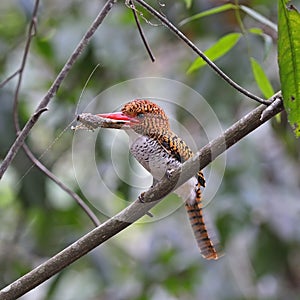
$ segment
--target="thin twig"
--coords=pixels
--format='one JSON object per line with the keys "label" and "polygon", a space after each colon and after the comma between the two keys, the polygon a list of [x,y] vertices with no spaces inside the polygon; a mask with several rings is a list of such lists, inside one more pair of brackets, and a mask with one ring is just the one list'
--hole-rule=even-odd
{"label": "thin twig", "polygon": [[195,52],[222,78],[229,84],[241,93],[254,100],[262,104],[268,105],[271,103],[253,94],[247,90],[242,87],[234,81],[227,75],[213,62],[209,58],[191,41],[175,26],[166,18],[148,4],[142,0],[134,0],[137,2],[163,23],[165,25],[191,48]]}
{"label": "thin twig", "polygon": [[[15,93],[14,100],[14,105],[15,107],[16,99],[18,96],[22,79],[23,74],[22,74],[24,69],[29,51],[30,46],[32,39],[36,33],[36,29],[37,15],[39,4],[39,0],[36,0],[35,3],[32,14],[32,16],[28,31],[28,36],[26,42],[23,56],[20,68],[0,83],[0,88],[1,88],[17,75],[19,74],[19,77]],[[14,119],[16,119],[15,108],[14,109]]]}
{"label": "thin twig", "polygon": [[283,110],[283,106],[282,101],[278,101],[271,114],[268,114],[267,119],[261,120],[261,114],[266,110],[266,105],[261,105],[252,111],[225,131],[223,135],[213,140],[196,153],[194,157],[184,163],[181,168],[174,171],[171,178],[164,178],[143,194],[143,203],[138,199],[121,212],[87,234],[60,252],[39,266],[0,291],[0,300],[14,299],[18,298],[42,283],[81,257],[118,233],[140,218],[163,198],[190,178],[196,174],[197,170],[202,169],[208,165],[211,161],[248,134],[253,131],[279,112]]}
{"label": "thin twig", "polygon": [[0,167],[0,179],[1,179],[8,167],[11,162],[17,153],[19,149],[23,144],[25,139],[28,135],[30,131],[42,113],[48,110],[45,106],[44,108],[41,108],[36,112],[32,115],[22,130],[21,134],[17,137],[15,141],[9,150],[7,154]]}
{"label": "thin twig", "polygon": [[[116,0],[108,0],[105,4],[100,12],[91,25],[79,43],[58,75],[50,88],[47,93],[41,101],[36,110],[39,111],[47,106],[56,93],[61,84],[76,61],[89,42],[96,30],[103,21],[111,9]],[[23,144],[25,139],[28,135],[31,129],[34,125],[32,116],[27,122],[22,130],[16,139],[6,155],[0,167],[0,180],[3,176],[3,175],[14,158],[16,154],[20,148]]]}
{"label": "thin twig", "polygon": [[49,178],[54,182],[63,190],[71,196],[84,211],[91,220],[95,226],[96,227],[100,225],[101,223],[97,217],[89,207],[83,200],[83,199],[69,188],[62,182],[46,167],[37,159],[31,151],[26,144],[23,144],[23,148],[26,154],[29,158],[35,165],[37,167]]}
{"label": "thin twig", "polygon": [[263,112],[260,119],[263,120],[270,117],[269,116],[270,114],[272,115],[274,109],[275,111],[278,104],[278,103],[283,101],[282,96],[281,90],[272,97],[273,98],[272,102]]}
{"label": "thin twig", "polygon": [[[24,71],[29,52],[32,39],[36,33],[37,12],[38,13],[39,0],[36,0],[34,8],[32,14],[32,18],[29,26],[28,33],[23,55],[21,65],[19,69],[19,75],[15,92],[14,96],[13,115],[13,120],[16,132],[18,134],[20,130],[18,109],[19,103],[19,93],[21,86]],[[48,169],[37,159],[26,144],[25,142],[22,146],[24,151],[28,158],[32,161],[34,165],[38,168],[49,178],[54,182],[62,189],[71,196],[89,217],[96,227],[101,224],[97,217],[84,201],[74,192],[70,189],[62,182]]]}
{"label": "thin twig", "polygon": [[135,6],[133,1],[129,0],[128,2],[129,6],[131,9],[133,13],[136,24],[142,40],[148,53],[150,58],[152,62],[155,62],[155,58],[145,36],[140,23],[138,17]]}
{"label": "thin twig", "polygon": [[15,129],[16,129],[17,133],[20,131],[18,113],[18,98],[23,76],[23,73],[26,63],[29,52],[32,39],[35,35],[36,33],[36,29],[37,15],[39,4],[39,0],[35,0],[35,4],[33,9],[31,21],[29,26],[27,39],[25,45],[24,51],[21,64],[19,71],[19,74],[14,96],[13,113],[13,117]]}
{"label": "thin twig", "polygon": [[0,88],[4,87],[7,83],[15,77],[20,71],[20,69],[18,69],[18,70],[14,72],[14,73],[9,76],[4,80],[0,83]]}

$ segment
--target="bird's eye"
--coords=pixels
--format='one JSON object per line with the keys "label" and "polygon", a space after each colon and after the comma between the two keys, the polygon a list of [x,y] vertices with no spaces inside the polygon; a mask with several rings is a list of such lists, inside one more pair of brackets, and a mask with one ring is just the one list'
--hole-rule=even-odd
{"label": "bird's eye", "polygon": [[138,113],[137,116],[137,118],[142,119],[144,116],[144,114],[142,113]]}

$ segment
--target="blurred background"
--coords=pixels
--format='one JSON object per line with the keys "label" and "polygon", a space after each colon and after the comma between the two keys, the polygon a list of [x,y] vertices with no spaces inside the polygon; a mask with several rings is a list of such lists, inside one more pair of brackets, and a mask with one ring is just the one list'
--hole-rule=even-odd
{"label": "blurred background", "polygon": [[[225,255],[219,261],[205,261],[199,253],[184,209],[175,195],[168,196],[159,207],[154,209],[154,222],[146,218],[122,232],[28,294],[21,299],[252,299],[300,299],[300,193],[299,140],[294,139],[284,113],[258,129],[237,144],[204,172],[208,176],[209,202],[205,209],[211,220],[211,226],[220,240]],[[151,177],[143,175],[140,183],[135,172],[142,172],[129,156],[125,134],[120,136],[123,153],[117,153],[110,149],[115,136],[111,130],[94,133],[86,132],[75,133],[70,130],[76,114],[84,111],[96,99],[98,113],[112,111],[128,100],[125,91],[118,99],[104,98],[107,90],[125,81],[147,77],[162,78],[161,85],[168,79],[182,83],[203,96],[217,118],[208,118],[198,97],[172,100],[172,106],[159,102],[181,126],[174,125],[179,134],[192,137],[194,150],[215,136],[207,136],[206,128],[217,134],[220,128],[225,129],[258,105],[236,92],[207,67],[187,75],[187,70],[197,56],[165,27],[138,6],[147,22],[140,18],[147,39],[156,58],[156,63],[151,62],[142,43],[131,12],[121,0],[113,8],[61,86],[57,94],[28,137],[27,142],[34,153],[56,176],[87,201],[102,222],[124,207],[151,184]],[[0,287],[4,287],[79,238],[93,228],[93,224],[78,205],[30,162],[21,150],[0,182]],[[20,121],[23,126],[48,89],[86,30],[101,8],[104,1],[54,1],[42,1],[39,11],[37,30],[27,62],[20,94]],[[275,91],[280,90],[276,51],[276,32],[243,13],[238,15],[232,10],[188,23],[179,28],[201,49],[205,50],[223,36],[231,32],[244,32],[236,47],[216,62],[231,78],[254,93],[261,95],[251,72],[250,55],[259,61],[267,74]],[[26,0],[0,2],[0,67],[1,81],[16,71],[20,65],[34,1]],[[17,82],[15,77],[0,90],[0,158],[4,157],[16,136],[13,126],[13,95]],[[229,1],[208,1],[167,1],[148,1],[177,25],[181,20]],[[277,19],[277,1],[269,0],[235,1],[250,7],[275,23]],[[87,157],[93,160],[104,185],[98,184],[86,164]],[[94,201],[109,203],[109,213],[100,209],[90,198],[90,194],[99,198]],[[266,37],[248,33],[249,28],[262,28]],[[84,139],[87,135],[95,139],[88,152]],[[76,172],[78,164],[82,171],[80,181]],[[125,155],[115,165],[111,159]],[[240,28],[239,17],[245,27]],[[165,213],[170,206],[173,213]],[[299,1],[292,2],[299,7]],[[153,90],[153,98],[158,91]]]}

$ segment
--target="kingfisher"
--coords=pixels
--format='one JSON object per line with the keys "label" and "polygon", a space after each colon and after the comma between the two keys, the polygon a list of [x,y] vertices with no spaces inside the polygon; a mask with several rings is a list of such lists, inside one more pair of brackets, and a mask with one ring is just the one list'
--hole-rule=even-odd
{"label": "kingfisher", "polygon": [[[123,105],[121,111],[117,112],[101,114],[97,114],[97,116],[125,125],[117,128],[125,129],[129,136],[130,146],[130,152],[136,159],[153,177],[153,184],[157,183],[161,179],[169,174],[175,169],[179,167],[187,160],[191,158],[194,154],[187,144],[171,130],[169,120],[163,109],[156,104],[148,100],[142,99],[137,99]],[[185,202],[185,206],[193,231],[196,240],[202,256],[207,259],[218,259],[220,256],[208,233],[204,220],[201,187],[205,187],[205,177],[200,169],[198,173],[175,191]]]}

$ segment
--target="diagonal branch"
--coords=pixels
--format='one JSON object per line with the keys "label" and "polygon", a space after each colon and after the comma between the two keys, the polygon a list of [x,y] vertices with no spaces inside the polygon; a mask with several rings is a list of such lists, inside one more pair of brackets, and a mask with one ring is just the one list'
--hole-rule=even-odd
{"label": "diagonal branch", "polygon": [[2,88],[11,80],[18,74],[20,73],[20,69],[18,69],[1,82],[0,83],[0,88]]}
{"label": "diagonal branch", "polygon": [[[38,7],[39,7],[39,0],[36,0],[33,10],[32,15],[31,21],[29,26],[27,38],[25,45],[20,67],[18,71],[14,74],[19,76],[18,77],[17,83],[14,96],[13,113],[13,121],[17,135],[20,131],[19,118],[19,112],[18,108],[19,104],[19,94],[23,77],[23,73],[25,68],[31,44],[33,38],[36,32]],[[96,226],[100,225],[100,222],[96,216],[86,203],[74,192],[70,189],[62,182],[47,168],[37,159],[31,151],[25,142],[22,146],[23,149],[28,158],[32,161],[35,166],[54,182],[62,189],[72,197],[88,216],[94,224]],[[8,77],[12,79],[12,76]]]}
{"label": "diagonal branch", "polygon": [[80,196],[73,191],[61,181],[45,166],[37,159],[26,144],[24,143],[22,147],[28,157],[40,171],[41,171],[56,184],[63,190],[73,198],[86,214],[90,219],[96,227],[100,225],[101,224],[99,220],[92,210],[91,209],[84,201]]}
{"label": "diagonal branch", "polygon": [[223,135],[215,139],[198,151],[195,156],[183,164],[181,169],[175,170],[171,178],[164,178],[153,187],[143,194],[143,203],[139,198],[121,212],[87,234],[39,266],[0,291],[0,299],[4,300],[11,299],[15,299],[23,295],[59,272],[66,267],[127,227],[147,213],[147,211],[153,207],[168,194],[178,187],[190,178],[195,175],[199,168],[203,169],[213,160],[227,149],[233,145],[260,126],[272,117],[283,110],[283,106],[280,91],[269,100],[275,103],[272,109],[265,115],[266,105],[261,105],[249,113],[226,130]]}
{"label": "diagonal branch", "polygon": [[36,111],[27,122],[6,155],[0,167],[0,181],[2,177],[18,151],[23,144],[31,129],[37,121],[41,110],[45,110],[47,106],[51,100],[55,95],[61,84],[78,58],[89,42],[96,30],[100,25],[111,9],[116,2],[116,0],[108,0],[105,4],[102,9],[89,28],[79,43],[58,75],[50,88],[47,93],[41,101],[36,110]]}
{"label": "diagonal branch", "polygon": [[36,28],[37,16],[39,5],[39,0],[36,0],[35,3],[32,14],[32,16],[28,31],[28,34],[22,59],[21,65],[18,72],[18,78],[17,85],[15,91],[14,97],[13,112],[13,118],[16,131],[18,132],[20,131],[18,113],[18,100],[23,76],[23,72],[25,67],[31,44],[32,40],[36,33]]}
{"label": "diagonal branch", "polygon": [[140,23],[139,20],[135,6],[132,0],[129,0],[128,3],[128,5],[131,9],[133,13],[134,18],[139,32],[142,40],[144,44],[150,58],[152,62],[155,62],[155,58],[152,52],[149,44],[145,36]]}
{"label": "diagonal branch", "polygon": [[268,105],[271,103],[253,94],[238,84],[234,81],[227,75],[213,62],[190,40],[175,26],[165,17],[152,7],[143,0],[134,0],[137,2],[158,19],[168,28],[183,41],[196,53],[223,79],[234,88],[241,93],[254,100],[262,104]]}

